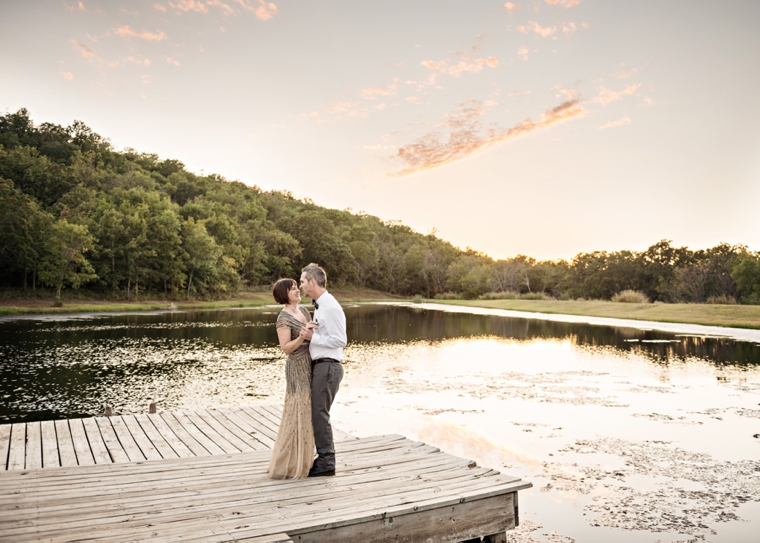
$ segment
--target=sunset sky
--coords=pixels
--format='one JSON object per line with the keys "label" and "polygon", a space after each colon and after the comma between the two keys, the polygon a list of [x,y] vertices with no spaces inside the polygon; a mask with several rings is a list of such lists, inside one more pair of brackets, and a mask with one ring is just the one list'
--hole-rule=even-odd
{"label": "sunset sky", "polygon": [[500,259],[522,253],[541,259],[570,258],[581,251],[643,249],[664,238],[697,250],[725,241],[760,248],[760,1],[640,0],[426,1],[294,0],[0,1],[0,112],[9,113],[26,106],[35,122],[67,124],[80,119],[120,149],[130,148],[180,160],[193,172],[215,173],[266,189],[284,189],[328,207],[365,212],[385,220],[398,220],[425,234],[436,228],[440,237]]}

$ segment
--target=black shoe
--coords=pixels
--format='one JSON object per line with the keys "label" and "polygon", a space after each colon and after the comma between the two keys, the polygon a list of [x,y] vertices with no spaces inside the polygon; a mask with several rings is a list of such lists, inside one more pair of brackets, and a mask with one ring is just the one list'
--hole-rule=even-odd
{"label": "black shoe", "polygon": [[309,472],[308,477],[331,476],[335,476],[335,469],[319,469],[311,468]]}

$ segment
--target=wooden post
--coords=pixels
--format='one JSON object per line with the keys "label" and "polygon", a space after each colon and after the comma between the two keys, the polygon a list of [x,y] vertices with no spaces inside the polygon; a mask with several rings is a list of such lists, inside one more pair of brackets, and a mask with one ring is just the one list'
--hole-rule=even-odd
{"label": "wooden post", "polygon": [[112,416],[113,412],[112,413],[112,408],[110,405],[106,404],[105,405],[104,412],[105,416],[109,416],[108,417]]}
{"label": "wooden post", "polygon": [[149,407],[149,413],[152,414],[156,414],[157,412],[157,407],[155,402],[150,402]]}

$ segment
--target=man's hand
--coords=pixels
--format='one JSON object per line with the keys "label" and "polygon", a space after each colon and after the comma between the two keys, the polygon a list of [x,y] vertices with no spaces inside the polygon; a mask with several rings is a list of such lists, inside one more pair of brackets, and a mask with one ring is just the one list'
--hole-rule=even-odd
{"label": "man's hand", "polygon": [[300,335],[300,337],[304,339],[305,340],[311,340],[313,335],[313,327],[309,327],[309,324],[313,324],[311,323],[310,323],[305,326],[301,328]]}

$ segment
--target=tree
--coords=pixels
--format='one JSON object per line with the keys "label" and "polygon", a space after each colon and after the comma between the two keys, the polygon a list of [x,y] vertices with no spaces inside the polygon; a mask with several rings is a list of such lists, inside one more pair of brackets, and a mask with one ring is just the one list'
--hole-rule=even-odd
{"label": "tree", "polygon": [[39,256],[33,234],[35,217],[39,212],[36,203],[31,198],[15,188],[12,181],[0,177],[0,260],[2,267],[11,272],[22,271],[26,274],[27,270],[31,269]]}
{"label": "tree", "polygon": [[[222,249],[208,233],[203,222],[197,222],[191,217],[182,224],[182,246],[186,254],[187,261],[186,265],[189,273],[186,292],[188,299],[192,289],[203,291],[214,279],[217,274],[216,265],[223,253]],[[193,284],[194,280],[201,285],[200,289]]]}
{"label": "tree", "polygon": [[56,287],[56,303],[60,304],[62,287],[65,283],[76,289],[82,284],[98,278],[92,266],[85,256],[95,242],[85,225],[70,224],[66,219],[60,219],[52,226],[50,234],[45,243],[47,254],[43,259],[40,277],[45,284]]}
{"label": "tree", "polygon": [[735,266],[731,274],[743,302],[752,304],[756,304],[760,303],[760,253],[746,253],[738,262]]}

